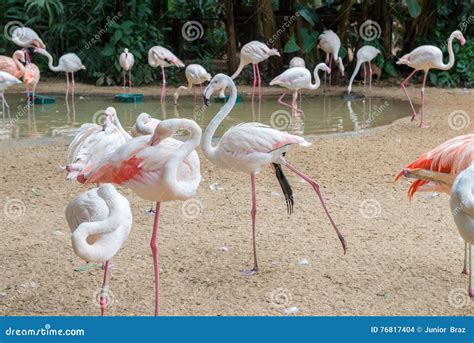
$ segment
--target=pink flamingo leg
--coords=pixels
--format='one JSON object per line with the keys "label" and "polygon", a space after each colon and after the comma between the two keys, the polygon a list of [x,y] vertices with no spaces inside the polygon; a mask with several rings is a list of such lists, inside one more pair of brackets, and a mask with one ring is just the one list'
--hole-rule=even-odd
{"label": "pink flamingo leg", "polygon": [[257,64],[256,63],[256,67],[258,82],[258,87],[259,99],[261,99],[261,77],[259,69],[259,65]]}
{"label": "pink flamingo leg", "polygon": [[106,261],[104,265],[103,264],[104,274],[100,297],[101,316],[104,316],[105,314],[106,309],[108,301],[108,293],[109,289],[108,282],[109,265],[109,261]]}
{"label": "pink flamingo leg", "polygon": [[163,103],[165,102],[166,92],[166,83],[165,70],[163,66],[162,67],[162,90],[161,99],[161,103]]}
{"label": "pink flamingo leg", "polygon": [[202,101],[202,105],[204,106],[205,104],[204,99],[204,95],[202,87],[202,84],[200,84],[201,97]]}
{"label": "pink flamingo leg", "polygon": [[368,61],[369,67],[369,91],[372,91],[372,72],[371,61]]}
{"label": "pink flamingo leg", "polygon": [[254,266],[251,270],[243,271],[242,273],[247,276],[250,276],[255,274],[258,270],[257,258],[256,247],[256,180],[255,173],[252,173],[251,176],[252,201],[251,217],[252,219],[252,230],[253,248]]}
{"label": "pink flamingo leg", "polygon": [[130,70],[129,68],[129,84],[130,90],[131,92],[132,84],[131,69]]}
{"label": "pink flamingo leg", "polygon": [[462,274],[469,275],[469,269],[468,271],[469,261],[469,243],[465,242],[465,247],[464,264]]}
{"label": "pink flamingo leg", "polygon": [[1,93],[2,99],[2,109],[4,114],[6,109],[8,113],[8,116],[10,124],[11,125],[13,124],[10,111],[10,108],[5,98],[4,93],[4,92]]}
{"label": "pink flamingo leg", "polygon": [[335,230],[342,245],[344,250],[344,255],[346,252],[346,242],[344,237],[341,233],[337,227],[330,214],[325,204],[320,188],[319,184],[311,179],[307,176],[298,170],[282,158],[284,165],[289,169],[307,182],[312,186],[316,193],[329,220],[331,224]]}
{"label": "pink flamingo leg", "polygon": [[364,70],[363,68],[364,74],[364,82],[363,80],[364,89],[365,91],[366,85],[366,80],[367,74],[366,69],[366,65],[364,62],[363,66]]}
{"label": "pink flamingo leg", "polygon": [[[326,91],[327,88],[327,72],[325,72],[324,77],[324,87]],[[326,65],[329,64],[329,58],[330,54],[326,53],[326,57],[325,61]]]}
{"label": "pink flamingo leg", "polygon": [[413,70],[408,77],[401,82],[400,86],[403,91],[407,97],[409,101],[411,107],[413,111],[411,121],[413,121],[416,115],[416,112],[413,104],[406,89],[406,84],[411,77],[415,74],[417,70]]}
{"label": "pink flamingo leg", "polygon": [[69,87],[70,89],[69,80],[69,76],[67,71],[66,73],[67,84],[66,93],[66,98],[68,97]]}
{"label": "pink flamingo leg", "polygon": [[159,302],[159,272],[158,255],[157,236],[159,223],[160,207],[160,202],[157,202],[155,213],[153,231],[150,243],[151,250],[152,250],[154,265],[155,287],[155,316],[158,316],[160,311]]}
{"label": "pink flamingo leg", "polygon": [[196,95],[196,87],[193,85],[190,86],[193,88],[194,103],[194,106],[196,106],[196,98],[197,100]]}
{"label": "pink flamingo leg", "polygon": [[75,91],[75,83],[74,76],[74,72],[71,73],[72,85],[72,97],[74,97]]}
{"label": "pink flamingo leg", "polygon": [[123,87],[125,90],[126,86],[126,72],[124,68],[123,73],[123,85],[124,85]]}
{"label": "pink flamingo leg", "polygon": [[255,64],[251,64],[253,65],[253,83],[251,95],[252,99],[252,106],[254,106],[254,98],[256,85],[257,81],[256,74],[256,66]]}
{"label": "pink flamingo leg", "polygon": [[27,48],[23,48],[23,51],[25,55],[25,64],[29,64],[31,62],[30,58],[29,49]]}
{"label": "pink flamingo leg", "polygon": [[427,128],[430,126],[428,126],[423,123],[424,105],[425,86],[428,72],[426,71],[425,71],[423,79],[423,83],[421,93],[421,115],[420,128]]}
{"label": "pink flamingo leg", "polygon": [[332,61],[333,57],[332,59],[332,54],[330,54],[329,67],[329,68],[331,71],[331,73],[329,75],[329,88],[331,87],[332,83]]}
{"label": "pink flamingo leg", "polygon": [[[291,105],[285,102],[283,102],[283,99],[286,94],[287,93],[283,93],[277,101],[280,104],[293,109],[294,107],[292,103]],[[298,112],[304,116],[304,114],[302,110],[297,109],[297,113]]]}

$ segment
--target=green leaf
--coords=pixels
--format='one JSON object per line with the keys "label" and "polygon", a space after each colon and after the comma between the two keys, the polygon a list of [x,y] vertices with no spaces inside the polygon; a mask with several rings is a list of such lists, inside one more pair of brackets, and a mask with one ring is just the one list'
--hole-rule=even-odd
{"label": "green leaf", "polygon": [[302,28],[301,32],[301,36],[303,41],[303,49],[304,53],[307,53],[311,51],[316,45],[317,44],[318,32],[314,31],[310,33],[309,32],[306,28]]}
{"label": "green leaf", "polygon": [[438,83],[438,79],[436,73],[432,72],[427,75],[429,75],[430,83],[434,85],[437,85]]}
{"label": "green leaf", "polygon": [[116,44],[121,38],[123,34],[122,31],[118,30],[116,31],[115,31],[114,35],[111,41],[112,45],[116,45]]}
{"label": "green leaf", "polygon": [[385,63],[383,67],[383,70],[388,74],[393,77],[397,76],[397,73],[395,69],[393,64],[391,63]]}
{"label": "green leaf", "polygon": [[317,21],[318,21],[318,17],[315,10],[308,6],[299,3],[295,3],[295,8],[298,14],[302,16],[311,26],[314,26]]}
{"label": "green leaf", "polygon": [[285,43],[284,50],[283,48],[284,53],[291,53],[295,52],[300,51],[300,48],[296,42],[294,35],[293,37],[292,35],[286,44]]}
{"label": "green leaf", "polygon": [[108,44],[109,45],[106,45],[102,51],[102,55],[108,57],[109,57],[115,54],[115,49],[112,45]]}
{"label": "green leaf", "polygon": [[419,0],[406,0],[407,5],[409,13],[412,18],[416,18],[417,17],[421,14],[421,8]]}

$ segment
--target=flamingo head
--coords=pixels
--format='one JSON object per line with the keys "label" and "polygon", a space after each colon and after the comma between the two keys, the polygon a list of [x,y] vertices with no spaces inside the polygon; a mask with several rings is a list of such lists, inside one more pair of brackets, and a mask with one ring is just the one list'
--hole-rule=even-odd
{"label": "flamingo head", "polygon": [[125,48],[124,51],[125,54],[128,54],[129,51],[128,48]]}
{"label": "flamingo head", "polygon": [[227,75],[223,74],[216,74],[211,80],[207,87],[204,90],[204,100],[206,105],[208,105],[209,100],[213,93],[214,93],[221,90],[226,88],[229,77]]}
{"label": "flamingo head", "polygon": [[116,112],[115,108],[111,107],[108,107],[105,111],[105,116],[103,124],[103,130],[104,130],[114,122],[116,117]]}
{"label": "flamingo head", "polygon": [[22,50],[18,50],[14,52],[13,57],[18,59],[20,62],[25,63],[25,54]]}
{"label": "flamingo head", "polygon": [[183,127],[181,121],[178,119],[169,119],[160,122],[155,129],[155,130],[150,141],[150,145],[155,145],[161,142],[161,141],[173,136],[174,133],[179,129]]}
{"label": "flamingo head", "polygon": [[38,53],[42,55],[44,55],[48,52],[43,48],[38,47],[34,49],[34,53]]}
{"label": "flamingo head", "polygon": [[461,45],[464,45],[466,43],[466,39],[465,38],[460,30],[455,30],[457,31],[454,31],[452,35],[455,36],[453,37],[459,40]]}

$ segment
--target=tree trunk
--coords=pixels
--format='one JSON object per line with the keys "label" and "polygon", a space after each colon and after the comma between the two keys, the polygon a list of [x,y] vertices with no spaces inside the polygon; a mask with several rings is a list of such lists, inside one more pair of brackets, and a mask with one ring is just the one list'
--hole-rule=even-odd
{"label": "tree trunk", "polygon": [[383,50],[384,59],[389,59],[392,55],[391,51],[392,49],[392,27],[391,6],[384,1],[376,2],[374,12],[378,14],[376,21],[380,26],[381,30],[381,38],[384,51]]}
{"label": "tree trunk", "polygon": [[[272,38],[277,30],[276,25],[276,20],[272,6],[271,0],[258,0],[258,6],[260,10],[260,18],[261,18],[263,34],[267,45],[273,48],[276,48],[281,54],[281,46],[280,37]],[[276,56],[272,56],[269,60],[269,68],[268,73],[270,77],[276,76],[281,70],[283,66],[281,57]]]}
{"label": "tree trunk", "polygon": [[225,0],[224,9],[226,19],[225,24],[227,35],[227,60],[228,74],[230,75],[234,73],[237,68],[238,64],[237,55],[236,40],[236,36],[234,23],[233,4],[232,0]]}
{"label": "tree trunk", "polygon": [[349,26],[350,17],[352,8],[352,0],[344,0],[341,9],[340,21],[339,21],[337,33],[341,40],[341,45],[345,47],[345,40],[347,32],[347,30]]}

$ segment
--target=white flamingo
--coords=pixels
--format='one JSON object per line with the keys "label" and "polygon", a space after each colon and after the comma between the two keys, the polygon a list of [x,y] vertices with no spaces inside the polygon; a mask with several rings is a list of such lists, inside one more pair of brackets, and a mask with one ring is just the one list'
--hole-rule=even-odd
{"label": "white flamingo", "polygon": [[424,128],[428,127],[423,122],[425,86],[429,70],[432,69],[448,70],[453,67],[455,60],[452,44],[454,39],[458,39],[463,46],[466,41],[461,31],[457,30],[450,35],[448,42],[448,49],[449,59],[447,65],[443,61],[443,53],[438,47],[431,45],[423,45],[406,54],[397,61],[397,64],[402,65],[406,65],[414,69],[407,78],[402,81],[400,85],[408,99],[413,112],[411,121],[413,121],[416,115],[415,109],[406,89],[406,85],[408,81],[416,72],[421,70],[424,71],[423,83],[421,93],[420,128]]}
{"label": "white flamingo", "polygon": [[9,119],[11,125],[12,121],[10,112],[10,108],[6,100],[4,95],[4,91],[11,86],[17,84],[21,84],[22,82],[12,75],[6,72],[2,71],[0,71],[0,94],[2,98],[2,113],[5,114],[5,109],[9,110],[8,111],[8,115]]}
{"label": "white flamingo", "polygon": [[59,59],[57,67],[53,65],[53,58],[50,53],[45,50],[46,49],[36,48],[34,51],[48,58],[48,66],[51,71],[58,72],[65,72],[67,81],[66,98],[70,87],[69,82],[69,73],[71,74],[72,88],[72,94],[74,97],[75,86],[74,73],[80,70],[85,70],[86,68],[82,63],[80,59],[75,53],[69,53],[62,55]]}
{"label": "white flamingo", "polygon": [[300,57],[294,57],[290,60],[289,65],[290,68],[297,67],[306,67],[304,59],[303,59]]}
{"label": "white flamingo", "polygon": [[46,47],[42,40],[35,31],[30,28],[26,27],[18,27],[13,30],[11,37],[12,42],[21,47],[24,48],[26,63],[30,63],[29,51],[27,50],[30,48],[38,48],[45,49]]}
{"label": "white flamingo", "polygon": [[202,94],[202,84],[207,81],[211,81],[211,75],[205,69],[205,68],[198,64],[189,64],[185,70],[185,74],[188,84],[187,86],[180,86],[176,91],[174,95],[174,103],[176,106],[181,90],[185,90],[190,91],[192,88],[194,91],[194,102],[196,102],[196,94],[195,85],[199,85],[201,89]]}
{"label": "white flamingo", "polygon": [[315,67],[314,72],[315,84],[312,83],[311,72],[307,69],[303,67],[292,67],[273,79],[270,83],[270,85],[278,85],[288,89],[293,90],[293,97],[291,105],[287,103],[283,102],[283,98],[287,93],[283,93],[278,100],[279,103],[283,105],[292,108],[293,112],[298,112],[304,115],[302,110],[297,108],[297,104],[298,90],[305,89],[315,90],[319,88],[320,84],[320,79],[318,73],[321,69],[329,74],[331,71],[325,63],[320,63]]}
{"label": "white flamingo", "polygon": [[149,49],[148,56],[148,62],[150,66],[155,67],[161,67],[162,73],[162,85],[161,102],[164,103],[166,96],[166,83],[165,68],[173,65],[180,68],[185,66],[183,62],[168,49],[160,46],[155,46]]}
{"label": "white flamingo", "polygon": [[374,47],[369,45],[365,45],[359,49],[356,55],[357,61],[356,66],[351,77],[347,91],[349,95],[351,94],[352,86],[354,80],[361,66],[364,65],[364,88],[366,84],[366,67],[365,63],[368,63],[369,67],[369,90],[372,91],[372,69],[371,62],[381,51]]}
{"label": "white flamingo", "polygon": [[128,72],[129,80],[129,88],[131,89],[132,87],[131,70],[134,64],[134,56],[133,54],[129,52],[128,48],[125,48],[123,53],[120,55],[119,59],[119,63],[123,71],[124,87],[125,89],[126,87],[126,72]]}
{"label": "white flamingo", "polygon": [[285,196],[288,213],[291,214],[293,210],[293,198],[291,186],[283,172],[282,164],[312,186],[322,204],[323,208],[331,223],[336,231],[345,251],[346,247],[345,239],[337,228],[328,211],[321,193],[319,184],[298,170],[284,158],[286,152],[294,145],[306,146],[311,145],[304,138],[280,131],[260,123],[245,123],[234,126],[225,132],[215,147],[211,143],[217,128],[230,112],[235,104],[237,97],[237,90],[233,81],[229,76],[222,74],[217,74],[206,88],[204,94],[207,102],[214,92],[228,87],[231,91],[230,98],[210,122],[204,134],[201,146],[207,159],[220,168],[236,170],[250,175],[252,194],[252,211],[251,209],[254,265],[251,270],[245,271],[243,275],[252,275],[258,271],[256,247],[256,173],[265,167],[272,166]]}
{"label": "white flamingo", "polygon": [[[342,59],[339,55],[339,51],[341,46],[341,41],[337,34],[331,30],[325,30],[319,37],[319,41],[318,48],[322,49],[326,54],[326,61],[325,59],[326,64],[329,64],[329,67],[332,71],[332,63],[333,59],[338,66],[341,76],[344,76],[344,67]],[[331,85],[331,75],[329,81],[329,88]],[[326,76],[325,78],[325,88],[326,86]]]}
{"label": "white flamingo", "polygon": [[117,253],[127,239],[131,229],[132,223],[132,214],[128,200],[123,196],[110,184],[105,184],[99,187],[91,189],[81,194],[70,201],[65,210],[65,215],[72,234],[71,238],[74,251],[79,257],[89,262],[103,262],[104,275],[100,298],[101,314],[104,315],[107,305],[109,262]]}

